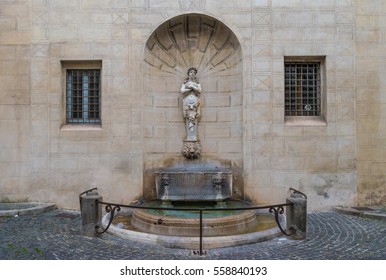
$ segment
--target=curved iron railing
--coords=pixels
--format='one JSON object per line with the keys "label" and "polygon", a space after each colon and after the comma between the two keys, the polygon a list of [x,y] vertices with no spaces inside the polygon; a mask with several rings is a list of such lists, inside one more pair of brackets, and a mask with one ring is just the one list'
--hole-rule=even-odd
{"label": "curved iron railing", "polygon": [[296,194],[297,192],[297,194],[301,194],[305,199],[307,199],[307,195],[302,192],[300,192],[300,191],[295,189],[291,187],[288,189],[292,191]]}
{"label": "curved iron railing", "polygon": [[280,223],[279,219],[279,215],[284,214],[284,206],[289,206],[294,203],[287,203],[264,206],[236,207],[238,208],[189,208],[167,207],[150,207],[138,205],[130,205],[110,203],[108,202],[97,201],[98,204],[105,205],[105,209],[106,213],[110,213],[110,218],[108,224],[105,229],[101,226],[97,226],[97,233],[101,234],[107,231],[111,224],[113,220],[115,215],[115,211],[119,211],[123,208],[141,209],[148,210],[156,210],[187,211],[195,211],[200,213],[200,222],[202,225],[202,212],[229,211],[237,211],[250,210],[269,209],[269,213],[274,213],[275,220],[279,228],[284,235],[289,236],[293,233],[292,232],[288,233],[283,229]]}
{"label": "curved iron railing", "polygon": [[[106,228],[101,225],[96,225],[95,228],[97,234],[102,234],[106,232],[109,228],[113,222],[116,212],[118,212],[123,208],[139,209],[150,210],[161,210],[184,211],[195,211],[199,212],[200,229],[199,244],[200,242],[199,254],[202,255],[203,253],[202,247],[203,231],[203,212],[224,211],[251,210],[268,209],[269,213],[273,213],[274,215],[275,221],[278,226],[280,230],[284,235],[288,236],[292,235],[296,230],[290,226],[285,230],[282,226],[280,222],[280,215],[284,215],[284,207],[293,205],[292,202],[271,205],[261,206],[251,206],[232,208],[189,208],[167,207],[154,207],[137,205],[127,204],[119,204],[107,202],[96,200],[96,204],[105,205],[105,209],[106,213],[110,213],[110,217]],[[93,188],[81,193],[79,196],[81,203],[81,196],[90,192],[98,188]],[[306,198],[308,197],[305,194],[297,190],[291,188],[289,189],[295,193],[298,193],[302,195]]]}
{"label": "curved iron railing", "polygon": [[97,187],[94,187],[94,188],[87,190],[79,194],[80,209],[81,208],[82,210],[82,197],[83,195],[95,190],[97,190]]}

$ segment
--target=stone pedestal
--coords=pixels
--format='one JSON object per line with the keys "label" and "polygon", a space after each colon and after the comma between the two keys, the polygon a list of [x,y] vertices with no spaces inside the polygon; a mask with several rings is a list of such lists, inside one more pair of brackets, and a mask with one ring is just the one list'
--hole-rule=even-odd
{"label": "stone pedestal", "polygon": [[102,201],[102,197],[95,191],[88,192],[88,193],[80,198],[80,203],[82,223],[82,235],[92,237],[97,236],[96,230],[96,226],[101,223],[102,212],[102,208],[101,204],[98,204],[97,201]]}
{"label": "stone pedestal", "polygon": [[301,240],[306,238],[307,222],[307,198],[303,194],[297,193],[292,193],[286,200],[287,203],[294,203],[286,208],[286,216],[287,232],[292,232],[292,234],[288,237],[292,239]]}

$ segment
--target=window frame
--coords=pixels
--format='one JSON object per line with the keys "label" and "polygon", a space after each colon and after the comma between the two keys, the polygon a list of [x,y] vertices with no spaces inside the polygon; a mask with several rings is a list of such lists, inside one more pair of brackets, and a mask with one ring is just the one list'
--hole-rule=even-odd
{"label": "window frame", "polygon": [[[325,62],[326,56],[284,56],[283,71],[283,75],[284,79],[283,86],[284,86],[283,93],[283,104],[284,121],[286,125],[326,125],[326,85]],[[297,63],[301,64],[306,63],[312,64],[313,63],[319,63],[320,89],[320,106],[319,115],[303,116],[305,115],[291,116],[286,115],[286,106],[288,105],[286,102],[286,73],[285,69],[287,63]]]}
{"label": "window frame", "polygon": [[[62,127],[79,127],[83,126],[92,127],[101,127],[102,123],[102,64],[102,60],[95,60],[91,61],[61,61],[62,69],[62,84],[63,92],[62,96],[63,96],[62,100],[63,104],[62,109],[63,112],[62,117]],[[83,121],[68,121],[68,117],[67,114],[68,110],[67,93],[67,76],[68,70],[78,70],[82,71],[89,70],[99,70],[99,121],[89,121],[91,122]]]}

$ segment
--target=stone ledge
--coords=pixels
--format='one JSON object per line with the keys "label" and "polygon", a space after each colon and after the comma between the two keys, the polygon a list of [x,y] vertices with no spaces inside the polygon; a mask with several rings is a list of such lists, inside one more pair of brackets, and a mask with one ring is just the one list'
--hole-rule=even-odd
{"label": "stone ledge", "polygon": [[2,209],[7,208],[5,207],[0,207],[0,211],[0,217],[14,216],[27,215],[34,215],[53,210],[57,208],[56,204],[50,203],[0,203],[1,206],[7,206],[7,204],[12,205],[11,209],[3,210],[1,210]]}
{"label": "stone ledge", "polygon": [[345,214],[349,215],[358,216],[365,218],[375,219],[380,220],[386,221],[386,211],[381,211],[380,212],[379,207],[373,206],[369,206],[365,207],[335,207],[334,210],[335,211]]}

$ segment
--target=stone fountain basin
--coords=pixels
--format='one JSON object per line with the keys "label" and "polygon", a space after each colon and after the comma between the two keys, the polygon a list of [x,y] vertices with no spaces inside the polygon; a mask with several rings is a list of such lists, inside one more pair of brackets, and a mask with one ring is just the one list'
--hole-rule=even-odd
{"label": "stone fountain basin", "polygon": [[[217,217],[203,218],[203,247],[206,249],[235,246],[255,243],[272,239],[282,234],[277,226],[273,216],[265,211],[238,211],[239,213],[226,216],[214,223]],[[154,221],[161,229],[159,233],[153,232],[144,232],[132,224],[134,213],[131,209],[118,213],[109,229],[110,233],[132,241],[138,241],[147,243],[160,244],[166,247],[176,248],[195,249],[199,249],[199,220],[197,217],[187,218],[173,218],[169,221],[169,217],[161,216],[162,221]],[[240,218],[246,219],[250,223],[252,216],[256,216],[250,227],[246,227],[235,230],[236,223],[240,224]],[[110,212],[103,217],[102,222],[103,226],[107,226],[110,216]],[[148,219],[148,215],[141,212],[139,215]],[[168,225],[171,226],[171,230],[163,228]],[[151,221],[155,217],[151,217],[152,213],[150,217]]]}
{"label": "stone fountain basin", "polygon": [[[188,210],[194,208],[198,208],[211,210],[215,209],[215,211],[203,211],[203,234],[206,236],[217,236],[230,235],[244,233],[257,227],[257,218],[255,210],[225,210],[222,208],[218,208],[214,202],[207,202],[203,201],[197,202],[186,202],[175,202],[173,207],[177,208],[188,209],[184,211],[168,210],[159,210],[137,209],[133,210],[132,218],[131,222],[133,226],[141,231],[150,233],[175,236],[199,236],[200,232],[200,224],[199,211],[195,210]],[[232,208],[243,207],[247,206],[244,202],[232,200],[226,202],[227,207]],[[156,200],[144,202],[142,206],[153,207],[162,207],[162,202]]]}
{"label": "stone fountain basin", "polygon": [[[200,232],[200,226],[199,228],[200,218],[182,218],[165,215],[157,215],[145,210],[134,210],[132,218],[132,225],[144,232],[166,235],[177,236],[199,236]],[[203,232],[204,236],[212,236],[233,235],[248,231],[256,227],[257,223],[255,211],[249,210],[247,211],[240,211],[240,213],[226,216],[221,216],[213,218],[205,218],[205,213],[203,216]],[[196,216],[200,215],[197,211]]]}

